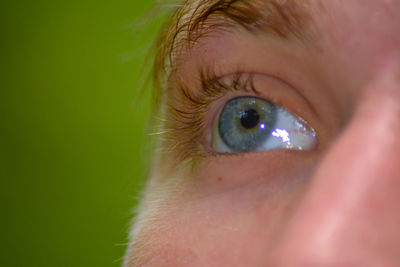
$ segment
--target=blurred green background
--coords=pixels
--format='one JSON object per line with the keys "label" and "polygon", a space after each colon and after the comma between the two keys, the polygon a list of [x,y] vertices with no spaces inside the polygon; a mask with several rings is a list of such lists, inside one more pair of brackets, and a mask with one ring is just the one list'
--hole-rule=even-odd
{"label": "blurred green background", "polygon": [[166,14],[161,13],[168,7],[155,9],[153,0],[80,1],[3,0],[0,4],[0,128],[1,230],[0,266],[120,266],[126,246],[128,229],[133,207],[137,202],[139,190],[144,184],[149,152],[146,125],[152,122],[149,113],[151,88],[144,84],[150,64],[145,64],[148,51]]}

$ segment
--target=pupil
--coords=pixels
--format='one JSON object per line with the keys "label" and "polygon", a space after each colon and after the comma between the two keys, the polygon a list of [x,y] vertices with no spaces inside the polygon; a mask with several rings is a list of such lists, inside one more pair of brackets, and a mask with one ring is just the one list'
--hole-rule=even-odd
{"label": "pupil", "polygon": [[258,125],[259,121],[259,115],[257,111],[253,109],[248,109],[250,110],[247,110],[242,113],[240,118],[242,126],[247,129],[249,129],[253,128]]}

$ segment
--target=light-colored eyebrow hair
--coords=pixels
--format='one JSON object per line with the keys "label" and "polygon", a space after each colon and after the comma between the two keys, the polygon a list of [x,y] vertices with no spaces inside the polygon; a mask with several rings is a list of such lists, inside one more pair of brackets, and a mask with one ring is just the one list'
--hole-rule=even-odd
{"label": "light-colored eyebrow hair", "polygon": [[168,22],[166,30],[161,34],[156,46],[158,50],[156,54],[153,73],[154,93],[156,104],[163,97],[164,91],[169,76],[173,71],[176,65],[175,59],[185,50],[192,47],[199,40],[205,35],[220,30],[225,30],[234,29],[240,27],[254,34],[267,34],[286,39],[295,39],[301,41],[305,41],[310,40],[309,27],[311,20],[311,16],[307,10],[308,0],[185,0]]}

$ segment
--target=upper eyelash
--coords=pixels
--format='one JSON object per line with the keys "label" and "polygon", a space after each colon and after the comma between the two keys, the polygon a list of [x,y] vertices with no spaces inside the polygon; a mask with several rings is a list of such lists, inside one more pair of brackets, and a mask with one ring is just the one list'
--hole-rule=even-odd
{"label": "upper eyelash", "polygon": [[[202,137],[205,130],[205,122],[210,105],[228,93],[236,91],[250,92],[258,94],[253,82],[253,76],[251,73],[237,72],[229,75],[217,76],[215,72],[211,70],[206,71],[200,71],[201,90],[200,94],[194,94],[192,88],[189,88],[182,83],[178,83],[177,91],[179,92],[178,98],[171,98],[167,100],[167,110],[165,117],[170,119],[165,121],[162,137],[164,141],[163,147],[169,152],[175,153],[179,162],[212,154],[213,152],[207,150],[202,147]],[[222,80],[225,77],[229,77],[227,82]]]}

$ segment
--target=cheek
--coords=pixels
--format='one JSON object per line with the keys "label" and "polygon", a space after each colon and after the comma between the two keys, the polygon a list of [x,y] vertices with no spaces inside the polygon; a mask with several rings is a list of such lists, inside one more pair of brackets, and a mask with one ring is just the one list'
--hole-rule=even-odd
{"label": "cheek", "polygon": [[[185,174],[177,175],[174,179],[186,182],[179,192],[171,192],[170,196],[153,203],[162,203],[163,208],[156,212],[154,218],[148,222],[146,228],[137,244],[142,251],[136,254],[144,255],[141,260],[143,265],[160,266],[178,266],[182,265],[195,266],[209,266],[210,262],[218,266],[233,266],[243,258],[248,259],[255,262],[246,262],[250,265],[258,265],[266,256],[266,251],[270,250],[296,205],[312,168],[312,160],[298,161],[298,165],[292,164],[291,170],[285,170],[278,164],[272,164],[268,167],[265,163],[266,157],[261,154],[248,159],[233,159],[213,160],[213,163],[202,166],[193,175]],[[281,162],[280,155],[275,155],[276,160]],[[238,160],[243,164],[236,164],[232,161]],[[154,190],[150,195],[160,190]],[[228,169],[225,164],[231,166]]]}

